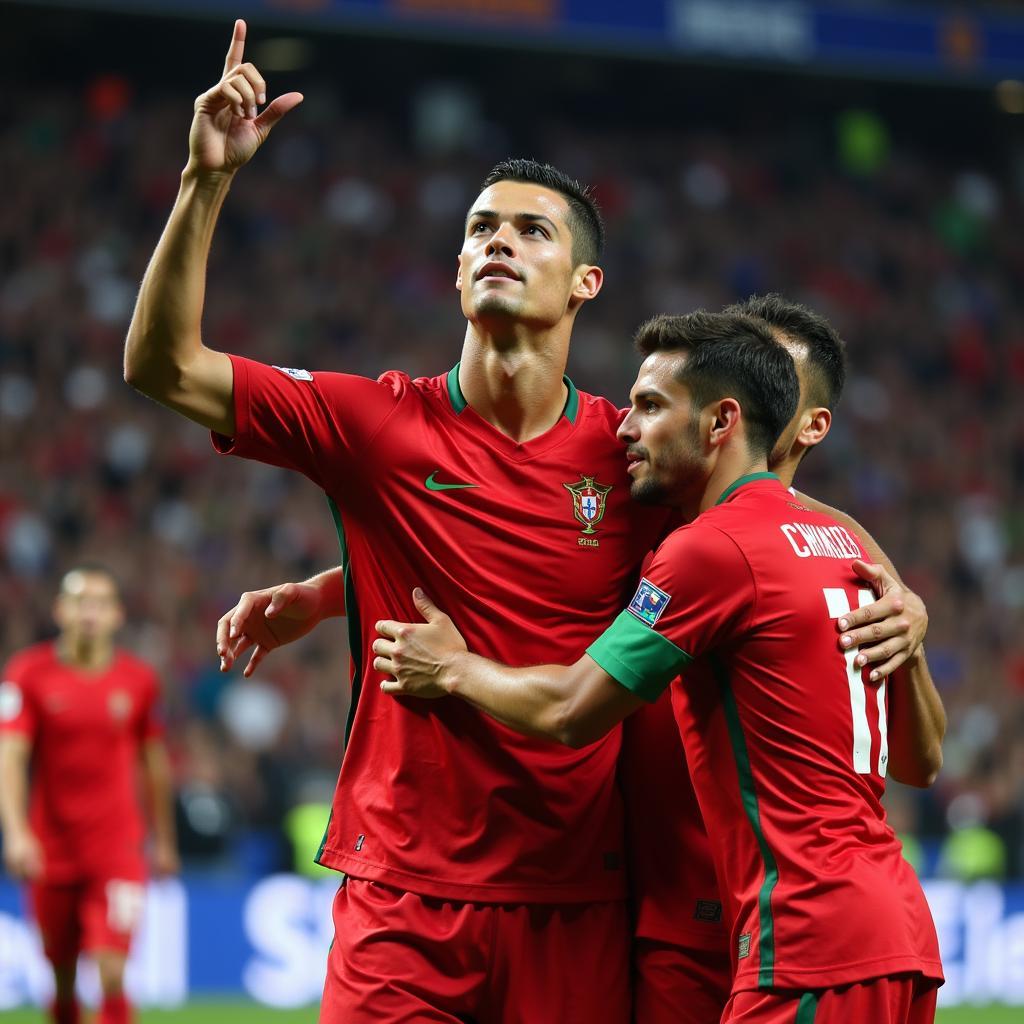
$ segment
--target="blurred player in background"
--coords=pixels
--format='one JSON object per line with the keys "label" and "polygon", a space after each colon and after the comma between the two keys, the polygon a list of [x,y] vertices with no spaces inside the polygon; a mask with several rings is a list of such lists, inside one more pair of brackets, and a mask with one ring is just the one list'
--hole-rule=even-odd
{"label": "blurred player in background", "polygon": [[629,606],[573,665],[509,669],[469,653],[450,619],[419,591],[415,594],[426,624],[379,622],[374,667],[391,677],[380,688],[398,696],[457,696],[513,728],[576,745],[588,744],[673,684],[672,704],[710,841],[731,927],[736,977],[722,1022],[927,1024],[934,1019],[936,987],[943,981],[935,929],[920,885],[885,817],[881,802],[890,757],[909,767],[918,761],[920,739],[903,731],[887,734],[886,682],[869,682],[853,651],[836,642],[836,621],[872,598],[864,583],[866,552],[854,534],[830,517],[806,508],[768,469],[768,456],[798,404],[799,386],[792,359],[760,321],[737,314],[660,317],[642,327],[637,340],[646,357],[632,392],[632,408],[620,427],[637,501],[679,508],[685,523],[660,545]]}
{"label": "blurred player in background", "polygon": [[[457,280],[468,325],[460,364],[444,375],[416,381],[393,371],[377,380],[267,366],[204,346],[201,331],[206,262],[219,211],[235,174],[301,96],[287,93],[267,104],[263,76],[243,59],[245,25],[237,22],[220,82],[198,98],[178,200],[142,284],[125,351],[125,378],[143,392],[214,431],[217,449],[303,472],[328,494],[345,548],[345,586],[355,672],[349,738],[320,861],[347,873],[334,905],[335,931],[321,1013],[322,1021],[433,1020],[622,1022],[630,1017],[621,799],[615,784],[616,732],[580,753],[521,738],[455,702],[428,708],[382,700],[369,661],[373,621],[399,607],[413,615],[410,586],[421,577],[458,607],[473,641],[496,656],[528,660],[578,650],[587,633],[609,623],[635,580],[642,559],[668,525],[668,513],[633,505],[615,431],[621,415],[609,402],[579,393],[563,374],[576,313],[600,291],[602,222],[587,192],[551,167],[513,160],[494,169],[467,218]],[[342,607],[337,585],[324,606]]]}
{"label": "blurred player in background", "polygon": [[98,1024],[124,1024],[133,1018],[122,984],[131,938],[143,912],[146,863],[144,818],[136,797],[140,764],[152,825],[151,867],[158,876],[178,872],[170,773],[157,712],[160,685],[151,667],[113,644],[125,617],[116,581],[106,569],[90,565],[71,570],[63,579],[53,612],[60,633],[56,640],[31,646],[12,657],[3,671],[0,695],[0,818],[5,866],[12,877],[28,882],[29,900],[55,980],[55,998],[50,1011],[56,1024],[73,1024],[81,1018],[75,990],[77,960],[82,951],[96,958],[102,993]]}

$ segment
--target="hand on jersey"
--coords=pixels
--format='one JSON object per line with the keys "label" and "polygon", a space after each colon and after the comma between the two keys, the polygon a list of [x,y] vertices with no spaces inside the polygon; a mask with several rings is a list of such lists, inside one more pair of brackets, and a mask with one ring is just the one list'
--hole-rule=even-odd
{"label": "hand on jersey", "polygon": [[321,590],[307,583],[286,583],[274,587],[242,594],[236,606],[223,615],[217,623],[216,644],[222,673],[229,671],[239,656],[250,648],[255,648],[242,674],[248,678],[271,650],[295,641],[310,632],[322,619]]}
{"label": "hand on jersey", "polygon": [[239,19],[235,24],[221,80],[195,100],[194,117],[189,136],[190,162],[193,167],[206,172],[233,172],[246,163],[266,139],[274,125],[304,99],[300,93],[293,92],[277,97],[257,115],[258,108],[266,104],[266,83],[257,69],[250,63],[242,61],[246,32],[246,23]]}
{"label": "hand on jersey", "polygon": [[873,681],[878,681],[891,674],[920,650],[928,625],[927,609],[920,597],[903,586],[879,564],[855,560],[852,567],[861,578],[872,584],[878,597],[874,603],[852,611],[836,622],[841,635],[839,639],[841,648],[860,647],[854,664],[858,667],[873,665],[869,678]]}
{"label": "hand on jersey", "polygon": [[379,621],[375,627],[380,636],[371,646],[375,656],[373,664],[374,669],[391,677],[381,683],[381,690],[388,694],[435,698],[446,696],[448,692],[444,684],[445,675],[452,657],[467,650],[466,643],[448,616],[439,610],[417,587],[412,594],[415,606],[425,619],[424,623],[402,623],[389,620]]}
{"label": "hand on jersey", "polygon": [[41,846],[31,831],[26,830],[22,832],[10,832],[3,837],[3,858],[6,870],[13,879],[20,881],[29,881],[41,875],[43,864],[43,858]]}

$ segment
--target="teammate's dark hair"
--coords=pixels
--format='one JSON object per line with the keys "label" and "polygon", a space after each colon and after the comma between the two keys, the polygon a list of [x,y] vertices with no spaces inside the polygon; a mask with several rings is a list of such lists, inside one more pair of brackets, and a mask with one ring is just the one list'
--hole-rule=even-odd
{"label": "teammate's dark hair", "polygon": [[827,319],[802,304],[788,300],[776,293],[752,295],[745,300],[727,307],[725,311],[759,318],[795,343],[802,343],[807,349],[807,372],[808,397],[811,404],[834,408],[840,400],[846,378],[846,351],[844,342]]}
{"label": "teammate's dark hair", "polygon": [[589,187],[572,178],[552,165],[525,158],[512,158],[498,162],[486,176],[480,188],[481,192],[500,181],[510,181],[536,184],[557,192],[565,198],[569,207],[568,223],[573,239],[572,255],[575,264],[596,264],[603,250],[605,235],[603,219],[598,205]]}
{"label": "teammate's dark hair", "polygon": [[768,454],[795,413],[799,402],[799,384],[792,358],[765,323],[755,318],[735,313],[711,313],[702,310],[684,315],[660,315],[642,324],[636,335],[636,346],[645,356],[662,351],[687,353],[677,379],[690,389],[695,407],[700,408],[720,398],[735,397],[741,405],[749,447],[754,454]]}

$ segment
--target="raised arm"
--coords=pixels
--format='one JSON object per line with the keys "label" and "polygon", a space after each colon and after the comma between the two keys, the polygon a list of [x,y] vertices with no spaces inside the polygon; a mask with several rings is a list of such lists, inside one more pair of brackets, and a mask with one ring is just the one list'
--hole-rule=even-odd
{"label": "raised arm", "polygon": [[276,97],[257,117],[257,109],[266,102],[264,79],[252,64],[242,62],[246,30],[245,21],[236,21],[221,80],[196,99],[189,139],[189,156],[172,213],[145,273],[126,340],[124,363],[124,379],[139,391],[208,428],[231,437],[234,431],[232,366],[227,355],[204,346],[201,335],[207,261],[217,217],[235,173],[252,157],[279,119],[303,99],[297,92]]}
{"label": "raised arm", "polygon": [[857,663],[861,665],[872,664],[871,679],[878,680],[890,674],[888,730],[889,748],[889,774],[899,782],[919,787],[932,785],[942,765],[942,744],[946,727],[946,715],[925,658],[923,640],[927,626],[927,613],[920,598],[904,586],[893,564],[871,535],[851,517],[801,494],[801,501],[831,516],[858,536],[867,552],[880,568],[863,567],[858,571],[875,586],[880,598],[874,604],[853,611],[838,622],[843,647],[856,646],[861,648]]}
{"label": "raised arm", "polygon": [[426,698],[457,696],[519,732],[578,747],[592,743],[645,703],[610,676],[586,653],[571,666],[547,665],[513,669],[469,653],[453,622],[417,588],[412,597],[427,623],[414,625],[387,621],[378,622],[376,627],[381,636],[373,644],[375,670],[394,677],[380,684],[385,693]]}

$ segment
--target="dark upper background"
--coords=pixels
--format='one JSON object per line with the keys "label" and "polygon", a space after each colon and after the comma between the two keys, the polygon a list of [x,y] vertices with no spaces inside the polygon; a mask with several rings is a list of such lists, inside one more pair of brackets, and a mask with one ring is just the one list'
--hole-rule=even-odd
{"label": "dark upper background", "polygon": [[[303,31],[251,19],[248,57],[265,69],[272,95],[297,87],[307,96],[237,179],[224,210],[211,261],[204,333],[208,344],[280,364],[376,374],[395,366],[416,375],[444,372],[458,358],[464,327],[453,282],[464,213],[488,167],[505,155],[539,156],[594,184],[608,217],[607,287],[577,321],[570,372],[579,386],[624,401],[636,364],[629,342],[636,324],[651,313],[718,306],[756,291],[779,290],[830,315],[848,342],[852,375],[831,436],[801,470],[800,487],[855,514],[876,536],[930,608],[929,658],[950,715],[945,768],[932,793],[893,795],[894,820],[937,845],[950,828],[985,822],[1001,835],[1012,872],[1024,870],[1024,423],[1017,397],[1024,382],[1024,116],[1014,116],[1016,87],[924,83],[496,46],[483,42]],[[232,18],[193,20],[8,5],[0,6],[0,502],[0,658],[51,632],[49,607],[60,573],[83,557],[106,560],[123,581],[132,617],[124,640],[156,664],[162,673],[186,845],[193,855],[268,868],[287,855],[278,833],[288,807],[329,795],[340,757],[347,690],[345,631],[337,620],[267,663],[254,684],[217,674],[212,627],[242,589],[305,576],[338,560],[331,516],[313,484],[280,471],[214,457],[203,431],[135,395],[121,380],[121,348],[136,288],[176,192],[194,96],[218,80]]]}

